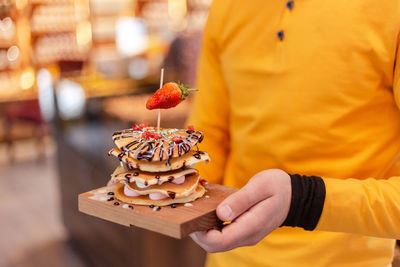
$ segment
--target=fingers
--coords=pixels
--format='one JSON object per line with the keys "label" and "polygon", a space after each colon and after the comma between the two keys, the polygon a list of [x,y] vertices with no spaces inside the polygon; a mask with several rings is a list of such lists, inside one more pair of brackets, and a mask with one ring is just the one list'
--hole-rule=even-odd
{"label": "fingers", "polygon": [[254,205],[270,196],[266,187],[263,182],[258,179],[252,179],[243,188],[231,195],[226,198],[217,208],[217,216],[223,221],[229,221],[233,220],[250,208]]}
{"label": "fingers", "polygon": [[223,231],[212,230],[205,232],[197,232],[190,235],[195,242],[208,252],[219,252],[231,250],[237,247],[254,245],[256,244],[275,228],[273,216],[274,207],[275,205],[271,199],[267,199],[254,206],[248,211],[244,213],[233,222],[222,230]]}
{"label": "fingers", "polygon": [[190,236],[196,243],[206,251],[210,253],[216,252],[220,252],[220,250],[221,246],[215,241],[219,239],[216,237],[222,233],[216,230],[210,230],[208,231],[191,233]]}
{"label": "fingers", "polygon": [[247,246],[254,245],[264,238],[270,231],[268,231],[273,220],[272,215],[274,208],[274,204],[270,197],[267,199],[262,201],[252,207],[246,212],[245,212],[240,216],[232,223],[228,226],[222,230],[222,234],[221,238],[226,249],[232,249],[239,246]]}
{"label": "fingers", "polygon": [[193,239],[197,243],[208,252],[218,252],[230,250],[237,247],[255,245],[262,239],[272,231],[281,225],[287,216],[290,205],[291,197],[291,189],[290,178],[287,173],[280,170],[269,170],[258,173],[250,180],[247,185],[224,200],[217,208],[217,214],[220,219],[226,221],[233,221],[231,224],[223,228],[221,232],[215,230],[211,230],[207,232],[198,232],[191,235]]}

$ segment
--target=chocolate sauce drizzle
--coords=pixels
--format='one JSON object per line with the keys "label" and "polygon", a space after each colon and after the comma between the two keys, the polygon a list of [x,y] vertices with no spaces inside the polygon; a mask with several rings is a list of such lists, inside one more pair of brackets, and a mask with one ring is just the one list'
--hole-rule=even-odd
{"label": "chocolate sauce drizzle", "polygon": [[122,153],[118,154],[118,158],[121,162],[122,161],[122,157],[126,154],[124,152],[120,152]]}
{"label": "chocolate sauce drizzle", "polygon": [[167,192],[171,199],[174,199],[176,195],[176,193],[171,191],[167,191]]}
{"label": "chocolate sauce drizzle", "polygon": [[139,152],[136,157],[136,159],[140,160],[144,159],[148,161],[151,161],[154,156],[154,153],[157,148],[157,146],[154,146],[155,141],[148,141],[144,143],[144,144],[138,152]]}
{"label": "chocolate sauce drizzle", "polygon": [[160,149],[159,156],[161,162],[163,160],[164,152],[164,144],[162,143],[160,147]]}
{"label": "chocolate sauce drizzle", "polygon": [[133,137],[139,133],[140,133],[139,131],[135,131],[132,129],[124,129],[126,130],[118,131],[114,132],[112,136],[112,138],[115,142],[115,140],[119,140],[124,138]]}
{"label": "chocolate sauce drizzle", "polygon": [[130,181],[131,173],[130,175],[129,173],[125,175],[126,182],[129,183]]}
{"label": "chocolate sauce drizzle", "polygon": [[193,156],[197,159],[199,159],[200,161],[201,157],[199,153],[195,153]]}
{"label": "chocolate sauce drizzle", "polygon": [[124,148],[124,149],[129,151],[129,149],[133,146],[140,143],[138,142],[140,141],[135,141],[137,140],[133,141],[127,144]]}
{"label": "chocolate sauce drizzle", "polygon": [[132,129],[128,129],[120,131],[115,132],[112,138],[114,141],[119,140],[125,138],[134,138],[138,139],[129,143],[120,149],[122,152],[117,156],[121,161],[123,156],[127,153],[134,158],[138,160],[143,160],[152,161],[158,149],[159,153],[158,155],[160,161],[164,160],[164,154],[166,157],[166,165],[170,167],[170,160],[174,153],[174,148],[177,147],[177,152],[179,156],[188,153],[193,147],[195,145],[202,142],[204,135],[200,131],[186,130],[186,137],[182,139],[182,142],[177,143],[173,142],[169,144],[164,140],[153,140],[139,139],[143,131],[149,130],[149,128],[142,131],[137,131]]}

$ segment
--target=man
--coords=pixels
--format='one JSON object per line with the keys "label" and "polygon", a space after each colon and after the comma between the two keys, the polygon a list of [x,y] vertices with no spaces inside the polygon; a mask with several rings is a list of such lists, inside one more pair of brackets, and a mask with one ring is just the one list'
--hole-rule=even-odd
{"label": "man", "polygon": [[232,0],[214,0],[203,38],[203,47],[199,68],[198,92],[190,123],[206,134],[201,149],[209,151],[213,162],[205,167],[200,167],[202,176],[210,181],[242,189],[221,203],[216,213],[223,221],[233,221],[220,232],[216,230],[191,234],[192,238],[208,252],[224,252],[209,254],[206,266],[390,266],[392,259],[395,241],[400,238],[400,177],[388,177],[389,170],[395,171],[395,160],[400,150],[400,114],[397,106],[400,102],[400,67],[395,58],[399,57],[400,1],[353,0],[341,1],[301,0],[296,1]]}

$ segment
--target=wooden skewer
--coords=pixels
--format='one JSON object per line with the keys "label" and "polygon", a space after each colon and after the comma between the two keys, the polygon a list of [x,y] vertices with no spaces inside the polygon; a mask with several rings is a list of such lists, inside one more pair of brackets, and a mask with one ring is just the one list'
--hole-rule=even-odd
{"label": "wooden skewer", "polygon": [[[158,109],[158,113],[157,126],[157,131],[161,130],[160,129],[160,123],[161,113],[161,109]],[[159,87],[160,89],[163,85],[164,67],[163,69],[162,67],[161,72],[160,83],[160,87]]]}

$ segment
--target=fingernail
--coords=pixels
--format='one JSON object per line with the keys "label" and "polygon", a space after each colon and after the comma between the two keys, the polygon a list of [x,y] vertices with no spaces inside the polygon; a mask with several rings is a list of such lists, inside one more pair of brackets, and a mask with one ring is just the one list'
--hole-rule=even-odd
{"label": "fingernail", "polygon": [[220,209],[219,214],[220,212],[220,215],[224,218],[222,219],[229,220],[230,220],[232,213],[232,211],[229,205],[223,205]]}

